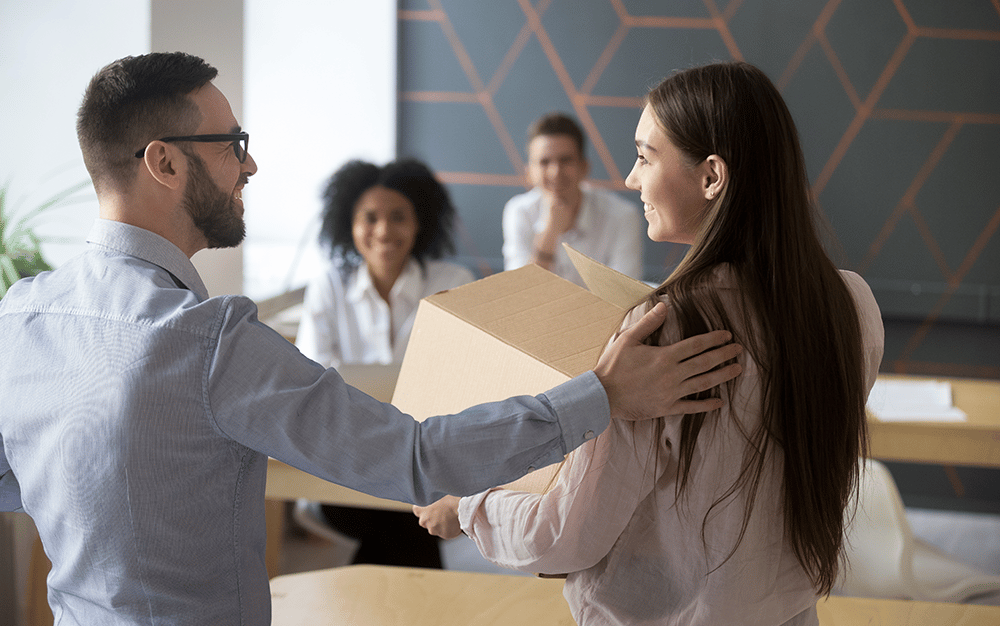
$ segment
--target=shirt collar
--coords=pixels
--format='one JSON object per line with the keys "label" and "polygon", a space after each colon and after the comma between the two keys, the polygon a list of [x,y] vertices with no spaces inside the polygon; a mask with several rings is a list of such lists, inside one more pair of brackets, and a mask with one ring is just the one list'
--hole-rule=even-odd
{"label": "shirt collar", "polygon": [[165,238],[150,231],[121,222],[97,218],[87,238],[89,244],[103,247],[120,253],[147,261],[165,270],[184,286],[193,292],[202,300],[209,299],[208,291],[190,259],[175,245]]}
{"label": "shirt collar", "polygon": [[574,229],[584,234],[588,233],[593,228],[594,220],[594,210],[592,204],[591,186],[584,181],[580,186],[581,192],[581,206],[574,225]]}
{"label": "shirt collar", "polygon": [[[402,272],[394,284],[390,292],[390,300],[396,300],[402,298],[415,302],[420,300],[422,288],[422,275],[419,263],[411,256],[407,260]],[[379,297],[373,283],[366,263],[362,262],[355,271],[353,278],[346,292],[347,298],[353,302],[359,302],[368,295]]]}

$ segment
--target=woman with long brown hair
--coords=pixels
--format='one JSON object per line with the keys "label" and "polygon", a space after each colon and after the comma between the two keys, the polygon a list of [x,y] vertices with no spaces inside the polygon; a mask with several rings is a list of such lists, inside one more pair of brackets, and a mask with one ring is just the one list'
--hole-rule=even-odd
{"label": "woman with long brown hair", "polygon": [[495,490],[421,511],[426,528],[450,533],[456,520],[488,559],[505,566],[541,573],[569,572],[565,592],[575,619],[582,624],[817,624],[816,599],[829,592],[837,579],[846,509],[857,482],[858,457],[866,453],[865,402],[882,357],[883,339],[879,310],[865,282],[855,274],[837,270],[824,251],[817,234],[803,158],[792,118],[781,96],[763,72],[743,62],[711,64],[675,73],[650,92],[636,131],[637,160],[625,184],[641,193],[651,239],[691,244],[687,256],[647,303],[630,313],[626,326],[660,300],[672,310],[657,339],[663,344],[710,329],[727,328],[744,347],[743,375],[722,389],[723,409],[691,416],[668,416],[655,423],[614,426],[574,454],[549,493],[539,495]]}

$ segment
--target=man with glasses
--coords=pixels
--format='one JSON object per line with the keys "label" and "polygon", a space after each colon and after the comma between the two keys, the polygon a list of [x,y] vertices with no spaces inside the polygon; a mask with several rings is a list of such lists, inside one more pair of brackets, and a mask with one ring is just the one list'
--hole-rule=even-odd
{"label": "man with glasses", "polygon": [[0,305],[0,510],[24,510],[33,517],[53,568],[48,578],[50,604],[58,624],[127,624],[146,623],[269,624],[270,600],[265,563],[264,490],[268,455],[326,479],[385,498],[425,504],[446,494],[465,495],[517,478],[533,466],[547,465],[604,429],[611,416],[635,419],[714,408],[717,400],[679,400],[735,376],[738,365],[701,374],[738,354],[735,345],[700,353],[727,340],[721,332],[658,349],[638,342],[664,320],[662,309],[616,341],[594,370],[537,397],[520,397],[420,423],[346,385],[334,369],[325,370],[257,320],[254,303],[240,295],[210,298],[189,257],[202,248],[238,245],[244,235],[242,189],[258,169],[226,98],[212,83],[217,71],[195,56],[158,53],[118,60],[101,70],[89,84],[78,114],[78,137],[101,207],[86,251],[57,270],[14,285]]}

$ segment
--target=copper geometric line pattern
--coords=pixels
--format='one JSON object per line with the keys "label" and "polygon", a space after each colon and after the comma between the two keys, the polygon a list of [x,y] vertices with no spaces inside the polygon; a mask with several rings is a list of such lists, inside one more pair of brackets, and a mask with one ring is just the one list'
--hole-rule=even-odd
{"label": "copper geometric line pattern", "polygon": [[[962,128],[968,125],[1000,125],[1000,115],[962,112],[880,109],[877,104],[918,38],[989,41],[1000,41],[1000,31],[928,27],[917,24],[902,0],[891,0],[907,30],[866,96],[861,97],[825,33],[842,0],[828,0],[775,83],[782,92],[790,84],[809,52],[818,45],[834,72],[854,110],[853,117],[814,181],[812,191],[817,200],[866,123],[873,118],[950,124],[854,269],[863,272],[877,257],[903,217],[909,215],[949,286],[907,345],[895,369],[903,370],[918,363],[908,361],[1000,225],[1000,206],[957,269],[952,270],[914,199]],[[489,80],[479,74],[440,0],[428,0],[431,10],[399,10],[399,20],[438,22],[474,92],[405,91],[399,95],[403,101],[478,103],[484,110],[515,172],[523,172],[525,162],[493,100],[529,40],[536,39],[608,175],[608,180],[592,180],[595,185],[624,190],[624,178],[588,108],[594,106],[641,109],[643,99],[636,97],[595,96],[591,93],[632,28],[716,30],[734,60],[745,58],[728,27],[744,0],[733,0],[721,10],[715,0],[703,0],[709,18],[631,16],[621,0],[608,0],[620,23],[579,88],[575,85],[541,19],[552,4],[551,0],[516,0],[526,21]],[[453,171],[438,171],[438,176],[444,183],[497,186],[527,186],[522,175]],[[1000,0],[990,0],[999,15]],[[1000,377],[1000,372],[989,368],[991,377]],[[844,248],[838,241],[831,242],[835,247]]]}
{"label": "copper geometric line pattern", "polygon": [[[960,285],[961,281],[965,274],[972,266],[978,256],[985,247],[989,240],[996,232],[1000,226],[1000,206],[970,249],[955,275],[949,280],[947,288],[917,331],[907,343],[899,359],[905,369],[905,364],[913,353],[924,339],[938,318],[948,301]],[[1000,372],[988,377],[995,378],[1000,378]]]}
{"label": "copper geometric line pattern", "polygon": [[[918,193],[956,136],[961,127],[961,123],[953,123],[947,130],[941,140],[934,148],[912,182],[904,193],[898,205],[889,217],[876,237],[866,255],[857,266],[858,271],[863,273],[868,267],[895,228],[897,223],[904,213],[909,212],[923,225],[923,219],[917,216],[916,199]],[[942,257],[939,261],[944,276],[949,277],[951,273]],[[932,252],[939,250],[935,243]]]}

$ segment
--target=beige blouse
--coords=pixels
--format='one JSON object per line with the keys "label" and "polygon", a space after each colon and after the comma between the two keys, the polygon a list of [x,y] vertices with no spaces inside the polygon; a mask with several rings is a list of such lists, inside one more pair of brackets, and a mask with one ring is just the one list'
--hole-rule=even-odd
{"label": "beige blouse", "polygon": [[[699,436],[687,488],[680,500],[674,498],[679,459],[671,443],[679,440],[681,420],[666,419],[637,422],[614,420],[605,432],[572,454],[553,488],[544,495],[495,489],[459,501],[460,524],[486,558],[502,566],[534,573],[569,573],[564,592],[576,622],[587,625],[818,625],[815,606],[818,597],[785,538],[781,508],[781,454],[771,454],[743,540],[727,561],[741,529],[746,495],[741,490],[713,510],[702,535],[702,523],[709,508],[737,479],[746,444],[735,420],[751,433],[760,420],[760,378],[755,362],[742,356],[744,369],[735,386],[735,392],[717,419],[707,419]],[[883,330],[879,310],[868,286],[855,273],[841,272],[860,310],[868,390],[874,383],[883,352]],[[719,292],[731,318],[735,321],[735,290],[724,273],[719,273]],[[624,325],[632,325],[646,309],[631,312]],[[666,335],[677,335],[676,329],[666,329]]]}

